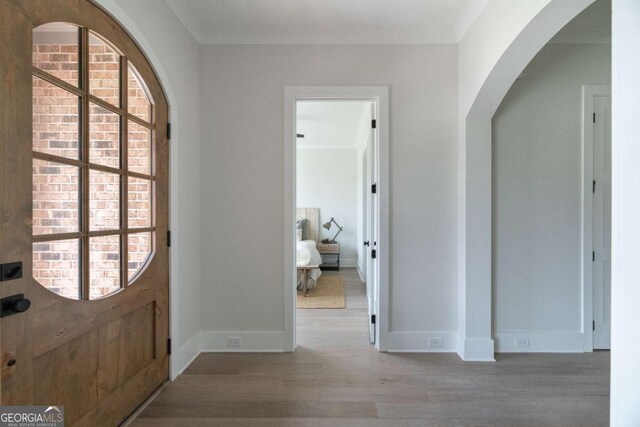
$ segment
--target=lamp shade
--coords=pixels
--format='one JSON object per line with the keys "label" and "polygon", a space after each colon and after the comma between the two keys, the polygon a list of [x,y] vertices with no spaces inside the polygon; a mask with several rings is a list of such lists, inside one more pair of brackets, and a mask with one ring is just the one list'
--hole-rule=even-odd
{"label": "lamp shade", "polygon": [[330,221],[328,222],[327,222],[323,224],[323,229],[324,227],[327,231],[328,230],[330,229],[332,224],[331,225],[331,221]]}

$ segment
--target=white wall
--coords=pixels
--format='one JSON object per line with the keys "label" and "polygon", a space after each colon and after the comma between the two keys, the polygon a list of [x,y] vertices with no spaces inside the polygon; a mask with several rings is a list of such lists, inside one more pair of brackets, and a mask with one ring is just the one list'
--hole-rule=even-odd
{"label": "white wall", "polygon": [[637,52],[640,45],[640,3],[636,0],[613,0],[613,82],[612,87],[613,153],[613,183],[612,282],[611,425],[615,427],[640,426],[640,388],[638,380],[640,376],[640,365],[637,358],[640,353],[640,311],[637,306],[640,301],[640,287],[638,283],[638,243],[640,239],[640,199],[639,195],[640,169],[640,145],[637,140],[640,133],[640,79],[640,57]]}
{"label": "white wall", "polygon": [[513,334],[529,337],[531,347],[517,350],[532,351],[582,351],[582,245],[581,241],[582,181],[582,84],[611,84],[611,46],[607,44],[549,44],[534,58],[508,92],[493,118],[493,201],[492,206],[493,228],[493,331],[496,338],[498,351],[515,351]]}
{"label": "white wall", "polygon": [[283,330],[284,312],[283,148],[283,90],[285,86],[308,85],[389,85],[391,96],[390,184],[391,188],[390,345],[392,349],[426,349],[426,335],[435,332],[445,337],[445,350],[455,349],[456,312],[456,94],[456,45],[395,46],[202,46],[201,74],[202,78],[202,213],[204,218],[202,235],[203,269],[202,317],[206,349],[225,349],[223,337],[229,334],[243,337],[243,349],[272,349],[279,344],[265,338]]}
{"label": "white wall", "polygon": [[172,127],[172,138],[170,142],[170,225],[172,232],[172,246],[170,251],[171,333],[173,344],[173,352],[171,364],[171,377],[175,378],[186,366],[199,349],[198,333],[201,328],[200,321],[201,262],[200,253],[200,133],[199,100],[200,79],[198,67],[200,48],[191,35],[165,3],[152,0],[97,0],[97,2],[122,23],[148,56],[158,75],[168,97]]}
{"label": "white wall", "polygon": [[[358,220],[357,215],[357,149],[354,147],[337,149],[306,149],[298,148],[296,161],[297,173],[296,187],[297,207],[314,207],[320,209],[320,224],[327,222],[333,217],[344,228],[337,238],[340,245],[340,259],[342,267],[355,267],[358,254],[357,239]],[[333,224],[329,232],[320,225],[320,238],[332,238],[339,229]]]}

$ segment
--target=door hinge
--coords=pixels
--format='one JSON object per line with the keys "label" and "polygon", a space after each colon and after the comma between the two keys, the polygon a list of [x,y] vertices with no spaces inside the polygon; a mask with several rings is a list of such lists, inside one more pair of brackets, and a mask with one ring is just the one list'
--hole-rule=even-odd
{"label": "door hinge", "polygon": [[167,232],[167,246],[170,247],[171,247],[171,232],[169,229]]}
{"label": "door hinge", "polygon": [[593,116],[593,123],[596,123],[596,114],[594,111]]}
{"label": "door hinge", "polygon": [[372,119],[371,124],[372,129],[376,129],[377,127],[377,123],[376,119]]}
{"label": "door hinge", "polygon": [[167,343],[167,354],[170,355],[171,355],[172,351],[172,342],[171,338],[168,338]]}
{"label": "door hinge", "polygon": [[377,315],[373,314],[371,316],[371,322],[372,324],[376,324],[376,316]]}
{"label": "door hinge", "polygon": [[374,194],[378,193],[377,192],[377,184],[372,184],[371,188],[371,192]]}
{"label": "door hinge", "polygon": [[592,330],[595,331],[596,329],[596,324],[594,319],[592,322]]}
{"label": "door hinge", "polygon": [[597,181],[593,180],[592,187],[592,191],[595,195],[596,186],[596,182]]}
{"label": "door hinge", "polygon": [[592,254],[592,261],[595,262],[595,251],[593,251]]}
{"label": "door hinge", "polygon": [[167,123],[167,139],[170,140],[171,138],[171,123]]}
{"label": "door hinge", "polygon": [[374,249],[371,251],[371,255],[372,259],[376,259],[377,255],[377,251],[378,250]]}

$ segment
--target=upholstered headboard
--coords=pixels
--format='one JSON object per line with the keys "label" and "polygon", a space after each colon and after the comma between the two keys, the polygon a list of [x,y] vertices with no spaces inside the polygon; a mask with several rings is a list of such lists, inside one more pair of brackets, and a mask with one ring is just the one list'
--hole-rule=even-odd
{"label": "upholstered headboard", "polygon": [[319,208],[296,208],[296,221],[303,219],[307,219],[305,226],[303,230],[303,240],[313,240],[317,242],[319,241]]}

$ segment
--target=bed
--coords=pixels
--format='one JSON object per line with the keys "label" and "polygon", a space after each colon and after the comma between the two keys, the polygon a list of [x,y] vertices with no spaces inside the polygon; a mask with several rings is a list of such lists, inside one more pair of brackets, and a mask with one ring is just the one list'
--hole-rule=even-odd
{"label": "bed", "polygon": [[317,245],[319,237],[319,208],[296,208],[296,247],[297,287],[302,290],[305,295],[307,290],[314,288],[321,273],[319,266],[323,261],[317,249]]}

